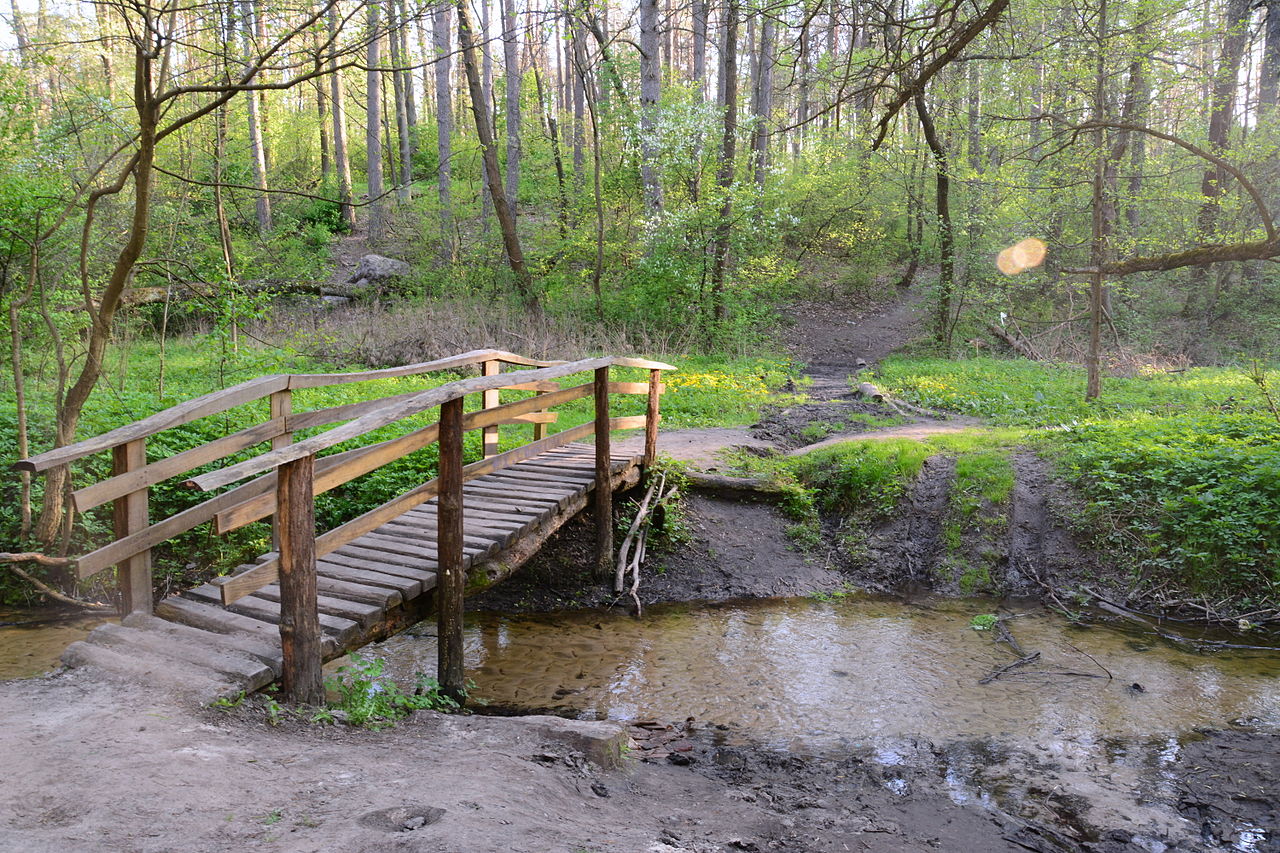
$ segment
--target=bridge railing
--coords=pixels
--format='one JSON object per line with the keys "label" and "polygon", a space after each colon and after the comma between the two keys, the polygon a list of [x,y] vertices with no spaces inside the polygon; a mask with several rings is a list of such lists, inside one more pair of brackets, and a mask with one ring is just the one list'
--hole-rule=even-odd
{"label": "bridge railing", "polygon": [[[500,350],[479,350],[429,362],[379,370],[329,374],[289,374],[265,376],[188,401],[110,432],[19,461],[14,468],[38,473],[110,450],[113,476],[73,491],[72,506],[80,513],[112,501],[115,540],[79,558],[76,571],[83,580],[116,565],[126,612],[152,610],[151,548],[212,519],[220,534],[274,514],[277,544],[283,557],[286,531],[302,532],[287,521],[304,503],[313,515],[313,497],[440,440],[443,470],[448,466],[445,450],[467,430],[482,429],[485,458],[461,472],[464,478],[495,470],[547,449],[603,431],[606,445],[608,429],[646,426],[646,459],[652,459],[659,415],[660,373],[671,366],[637,359],[609,357],[566,363],[535,360]],[[477,365],[482,375],[429,389],[303,412],[293,412],[292,391],[457,369]],[[161,459],[147,461],[146,440],[154,434],[264,399],[271,401],[269,419],[211,442]],[[272,449],[252,459],[191,478],[189,484],[204,491],[240,484],[174,515],[151,524],[148,509],[149,487],[269,441]],[[438,478],[314,540],[314,550],[323,555],[440,491]],[[435,407],[441,407],[441,421],[397,438],[316,459],[319,452]],[[554,406],[594,394],[600,410],[602,393],[605,418],[546,437],[545,424],[555,420]],[[229,580],[222,589],[227,603],[277,579],[281,557]],[[649,397],[648,413],[640,418],[607,418],[608,393],[646,393]],[[497,454],[499,424],[534,423],[534,443]],[[278,472],[303,459],[311,472],[306,496],[290,488]],[[610,365],[649,369],[649,383],[608,382]],[[556,379],[594,370],[594,382],[562,389]],[[534,397],[502,405],[498,400],[501,389],[534,391]],[[342,425],[294,443],[294,432],[335,423]],[[481,395],[482,410],[462,415],[462,399],[471,394]],[[456,431],[445,413],[456,407],[461,420]],[[526,368],[514,373],[500,373],[503,363]]]}

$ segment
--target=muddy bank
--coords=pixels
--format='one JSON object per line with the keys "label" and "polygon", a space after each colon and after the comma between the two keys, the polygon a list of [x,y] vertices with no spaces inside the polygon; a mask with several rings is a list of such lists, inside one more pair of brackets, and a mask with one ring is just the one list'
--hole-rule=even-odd
{"label": "muddy bank", "polygon": [[[731,794],[776,815],[778,823],[740,849],[815,851],[873,850],[1094,851],[1101,853],[1229,850],[1280,851],[1280,818],[1274,794],[1280,784],[1280,734],[1244,728],[1195,732],[1183,737],[1152,740],[1112,740],[1106,745],[1111,761],[1082,761],[1068,752],[1020,750],[990,739],[936,743],[914,737],[859,745],[841,753],[780,752],[727,743],[733,733],[692,723],[639,732],[644,761],[673,763],[726,786]],[[672,849],[700,850],[695,837],[675,838]]]}
{"label": "muddy bank", "polygon": [[[771,598],[832,592],[843,587],[847,578],[832,568],[824,555],[799,548],[787,531],[794,523],[770,503],[736,502],[694,492],[688,500],[673,541],[656,545],[645,565],[639,595],[644,606],[663,602],[721,601],[739,598]],[[536,612],[587,607],[632,606],[630,598],[614,595],[611,582],[599,583],[590,574],[594,551],[594,525],[590,519],[579,517],[558,531],[545,548],[516,575],[497,586],[467,600],[468,611]]]}

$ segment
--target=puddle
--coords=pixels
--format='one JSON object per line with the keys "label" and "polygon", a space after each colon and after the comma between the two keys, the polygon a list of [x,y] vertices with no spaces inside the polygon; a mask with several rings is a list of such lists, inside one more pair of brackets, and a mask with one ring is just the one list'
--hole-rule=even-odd
{"label": "puddle", "polygon": [[[477,683],[473,694],[501,707],[544,710],[587,719],[680,720],[690,717],[749,733],[757,742],[781,748],[851,744],[870,738],[918,736],[935,741],[987,738],[1061,754],[1082,746],[1101,754],[1108,740],[1174,735],[1240,718],[1266,727],[1280,724],[1280,653],[1240,651],[1198,655],[1156,643],[1137,643],[1134,636],[1111,628],[1076,628],[1051,612],[1035,610],[1009,623],[1026,652],[1041,652],[1041,659],[983,686],[981,678],[1016,659],[1006,646],[969,627],[973,616],[993,609],[988,601],[938,600],[921,607],[878,598],[819,602],[803,599],[654,607],[641,620],[614,612],[586,611],[534,615],[468,614],[466,629],[467,676]],[[434,626],[426,623],[367,651],[387,659],[387,674],[410,683],[415,671],[435,672]]]}
{"label": "puddle", "polygon": [[85,637],[92,629],[106,622],[119,620],[98,615],[90,616],[71,616],[64,620],[48,621],[47,612],[0,611],[0,680],[30,677],[48,672],[60,666],[60,656],[68,645]]}

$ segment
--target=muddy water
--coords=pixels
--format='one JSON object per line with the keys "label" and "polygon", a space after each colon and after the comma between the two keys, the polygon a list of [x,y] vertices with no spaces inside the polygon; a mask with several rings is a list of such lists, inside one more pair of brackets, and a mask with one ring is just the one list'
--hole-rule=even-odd
{"label": "muddy water", "polygon": [[85,637],[94,628],[106,621],[119,621],[98,616],[79,616],[50,621],[48,615],[39,612],[9,611],[0,610],[0,680],[35,676],[58,668],[60,656],[68,645]]}
{"label": "muddy water", "polygon": [[[1188,653],[1151,639],[1104,628],[1080,629],[1045,611],[1033,608],[1010,623],[1013,635],[1027,653],[1040,652],[1040,659],[983,685],[981,679],[1017,659],[1007,646],[970,627],[972,616],[992,610],[990,601],[940,600],[914,606],[887,600],[811,601],[806,599],[654,608],[642,620],[601,610],[528,616],[471,614],[466,628],[467,672],[477,685],[473,694],[500,706],[547,710],[587,718],[681,720],[689,716],[750,734],[757,741],[779,746],[847,744],[864,738],[922,736],[929,739],[994,738],[1007,743],[1044,746],[1065,741],[1102,748],[1108,739],[1174,734],[1242,719],[1265,726],[1280,725],[1280,655],[1266,652]],[[415,671],[434,672],[436,649],[427,624],[368,651],[388,659],[388,673],[410,682]]]}

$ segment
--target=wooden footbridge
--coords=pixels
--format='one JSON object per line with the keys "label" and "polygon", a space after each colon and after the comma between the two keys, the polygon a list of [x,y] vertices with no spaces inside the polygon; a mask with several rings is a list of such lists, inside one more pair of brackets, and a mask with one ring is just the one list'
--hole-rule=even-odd
{"label": "wooden footbridge", "polygon": [[[539,550],[548,537],[591,502],[595,510],[598,569],[608,575],[613,553],[612,493],[638,482],[656,447],[662,372],[669,364],[608,356],[571,362],[541,362],[497,350],[480,350],[421,364],[357,373],[272,375],[191,400],[108,433],[17,462],[17,469],[40,473],[110,450],[113,476],[72,492],[79,513],[112,502],[115,539],[76,561],[80,579],[116,566],[125,617],[121,625],[105,625],[67,649],[62,660],[70,666],[90,665],[192,691],[208,698],[256,690],[280,680],[287,699],[318,704],[323,698],[321,663],[393,634],[435,611],[438,623],[439,683],[456,697],[463,691],[462,604],[465,594],[503,579]],[[206,522],[221,534],[269,516],[273,517],[274,550],[234,574],[152,603],[151,548]],[[313,498],[434,443],[439,447],[439,476],[317,537]],[[295,390],[479,367],[480,375],[420,391],[304,412],[292,410]],[[149,459],[145,441],[156,433],[268,399],[271,413],[264,422],[163,459]],[[147,510],[149,487],[259,447],[259,455],[189,477],[187,485],[216,495],[167,519],[152,521]],[[326,455],[322,452],[437,408],[439,420],[392,439]],[[558,419],[554,408],[587,397],[594,399],[594,420],[548,435],[546,425]],[[644,427],[644,455],[612,455],[610,431]],[[533,423],[532,442],[498,453],[499,425]],[[610,395],[645,394],[646,415],[610,417]],[[483,459],[464,465],[462,436],[471,429],[483,432]],[[611,366],[647,369],[648,382],[610,381]],[[591,381],[566,387],[560,380],[585,372]],[[323,426],[331,428],[295,442],[294,433]],[[534,392],[502,404],[502,390]],[[479,409],[464,412],[466,397],[479,397]],[[594,435],[594,446],[577,442]]]}

